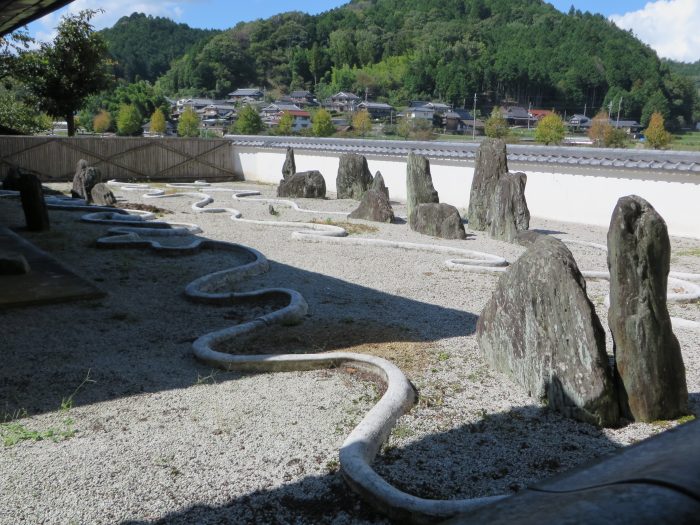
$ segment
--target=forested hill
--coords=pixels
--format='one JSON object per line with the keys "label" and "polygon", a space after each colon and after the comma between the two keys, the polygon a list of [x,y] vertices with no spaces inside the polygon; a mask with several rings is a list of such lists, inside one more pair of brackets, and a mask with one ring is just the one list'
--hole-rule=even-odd
{"label": "forested hill", "polygon": [[184,55],[193,44],[206,40],[220,31],[196,29],[184,24],[178,24],[167,18],[149,16],[138,12],[134,14],[120,18],[113,27],[100,32],[105,38],[110,53],[116,63],[116,71],[118,76],[130,82],[140,79],[152,82],[169,70],[172,61]]}
{"label": "forested hill", "polygon": [[668,66],[671,71],[683,76],[690,78],[695,84],[699,91],[700,89],[700,60],[693,63],[678,62],[671,60],[663,60]]}
{"label": "forested hill", "polygon": [[401,106],[413,99],[440,99],[456,105],[470,107],[477,92],[479,105],[516,103],[554,109],[563,113],[588,112],[613,104],[624,117],[645,121],[653,110],[659,110],[676,123],[691,122],[695,92],[689,79],[671,73],[651,49],[601,16],[573,10],[564,15],[542,0],[354,0],[344,6],[315,16],[292,12],[249,23],[242,23],[189,50],[158,82],[166,93],[222,97],[237,87],[260,86],[283,93],[293,88],[311,88],[319,98],[338,90],[350,90]]}

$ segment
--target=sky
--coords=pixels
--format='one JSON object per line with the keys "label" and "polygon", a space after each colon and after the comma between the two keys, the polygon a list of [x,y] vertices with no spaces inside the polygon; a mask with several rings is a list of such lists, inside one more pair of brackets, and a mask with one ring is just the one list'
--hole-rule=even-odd
{"label": "sky", "polygon": [[[164,16],[193,27],[223,29],[233,27],[237,22],[266,18],[275,14],[292,10],[302,10],[311,14],[316,14],[345,4],[347,0],[307,0],[303,2],[288,0],[77,0],[67,6],[29,25],[29,32],[39,40],[51,40],[62,14],[77,12],[81,10],[102,8],[105,12],[92,20],[96,28],[110,27],[121,17],[136,11],[157,16]],[[558,9],[566,13],[572,5],[579,10],[603,14],[624,30],[631,29],[637,37],[655,50],[661,57],[688,62],[700,61],[700,11],[700,0],[548,0]]]}

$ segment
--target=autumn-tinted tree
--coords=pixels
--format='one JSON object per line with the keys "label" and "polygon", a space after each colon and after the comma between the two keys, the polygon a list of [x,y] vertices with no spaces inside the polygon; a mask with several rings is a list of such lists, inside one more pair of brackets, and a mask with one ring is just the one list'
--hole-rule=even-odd
{"label": "autumn-tinted tree", "polygon": [[554,112],[543,117],[538,123],[535,132],[535,140],[539,143],[547,145],[552,144],[560,144],[564,139],[566,130],[565,125],[561,117]]}
{"label": "autumn-tinted tree", "polygon": [[27,85],[38,96],[42,107],[50,114],[66,119],[69,137],[75,134],[75,113],[82,105],[88,96],[105,88],[111,80],[105,42],[100,35],[94,32],[90,20],[98,12],[93,10],[84,10],[75,15],[63,17],[57,29],[57,35],[52,43],[42,43],[38,51],[25,53],[22,76]]}
{"label": "autumn-tinted tree", "polygon": [[123,136],[130,136],[140,134],[142,131],[142,118],[137,108],[133,105],[127,104],[123,104],[120,108],[116,122],[117,130],[117,134]]}
{"label": "autumn-tinted tree", "polygon": [[490,116],[484,123],[486,136],[493,138],[501,138],[506,137],[509,133],[509,127],[502,115],[502,111],[500,107],[494,107]]}
{"label": "autumn-tinted tree", "polygon": [[648,127],[644,131],[645,140],[648,147],[655,149],[660,149],[666,147],[672,140],[671,134],[665,129],[663,115],[659,112],[654,112],[651,116]]}
{"label": "autumn-tinted tree", "polygon": [[606,130],[612,129],[607,112],[601,111],[591,120],[591,125],[588,131],[588,136],[592,141],[594,146],[601,147],[605,145],[605,140]]}
{"label": "autumn-tinted tree", "polygon": [[372,130],[372,125],[371,118],[367,110],[363,110],[355,113],[352,118],[352,126],[355,132],[364,138],[368,132]]}
{"label": "autumn-tinted tree", "polygon": [[234,128],[237,134],[248,135],[258,135],[263,129],[264,125],[258,112],[253,106],[249,105],[244,107],[239,111],[237,120]]}
{"label": "autumn-tinted tree", "polygon": [[95,133],[102,134],[109,130],[112,122],[111,116],[109,112],[105,110],[101,110],[94,118],[92,123],[92,127]]}
{"label": "autumn-tinted tree", "polygon": [[178,121],[177,132],[179,137],[199,137],[199,130],[200,120],[192,106],[187,106],[180,116]]}
{"label": "autumn-tinted tree", "polygon": [[335,132],[335,128],[332,122],[330,113],[324,109],[320,109],[313,114],[312,119],[312,131],[315,136],[320,137],[325,137],[333,135]]}
{"label": "autumn-tinted tree", "polygon": [[166,131],[166,122],[164,114],[162,110],[159,108],[154,111],[151,117],[150,124],[150,132],[153,134],[164,135]]}

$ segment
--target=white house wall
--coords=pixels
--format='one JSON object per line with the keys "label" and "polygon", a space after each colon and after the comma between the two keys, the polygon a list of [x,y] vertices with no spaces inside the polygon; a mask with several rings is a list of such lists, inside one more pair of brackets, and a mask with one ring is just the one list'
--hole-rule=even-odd
{"label": "white house wall", "polygon": [[[661,173],[641,173],[616,170],[572,168],[570,173],[559,167],[549,172],[532,165],[515,165],[511,162],[510,171],[524,171],[528,176],[526,196],[531,215],[535,217],[603,226],[608,226],[613,209],[619,197],[635,194],[647,199],[664,218],[672,235],[700,238],[700,176],[693,174],[685,176]],[[468,207],[470,190],[474,171],[473,163],[464,161],[433,160],[430,165],[433,182],[441,201],[455,206],[463,212]],[[234,152],[234,169],[242,174],[246,180],[274,184],[279,182],[285,157],[284,150],[235,147]],[[389,189],[392,200],[406,201],[406,158],[365,155],[372,174],[380,170]],[[297,171],[319,170],[324,177],[328,192],[336,192],[335,183],[340,154],[296,150],[295,157]]]}

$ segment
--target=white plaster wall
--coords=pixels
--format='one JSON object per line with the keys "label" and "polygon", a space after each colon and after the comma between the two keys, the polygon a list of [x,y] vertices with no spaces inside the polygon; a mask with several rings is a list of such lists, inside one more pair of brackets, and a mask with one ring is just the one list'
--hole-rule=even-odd
{"label": "white plaster wall", "polygon": [[[613,176],[605,176],[602,171],[592,170],[573,173],[532,171],[523,166],[511,167],[512,171],[523,171],[527,173],[526,199],[532,216],[569,222],[608,226],[616,202],[622,196],[636,194],[648,200],[664,218],[672,235],[700,238],[700,176],[683,177],[670,175],[665,179],[663,175],[655,174],[651,176],[631,175],[621,171],[609,171]],[[469,163],[453,161],[431,161],[431,171],[434,185],[442,202],[451,204],[462,210],[467,209],[474,168]],[[246,180],[276,184],[280,181],[285,154],[282,150],[258,150],[254,148],[235,148],[234,159],[235,169],[243,174]],[[371,172],[381,171],[393,200],[406,201],[406,162],[404,158],[366,156]],[[340,154],[315,152],[295,151],[296,171],[318,170],[324,175],[328,192],[336,192],[335,182]]]}

